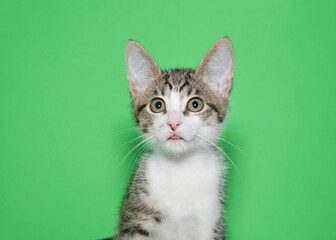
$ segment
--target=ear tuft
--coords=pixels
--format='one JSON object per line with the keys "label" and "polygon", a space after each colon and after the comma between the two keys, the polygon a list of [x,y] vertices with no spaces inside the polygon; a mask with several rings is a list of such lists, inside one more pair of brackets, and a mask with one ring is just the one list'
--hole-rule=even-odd
{"label": "ear tuft", "polygon": [[129,81],[129,87],[132,95],[139,96],[151,82],[154,79],[160,75],[161,71],[159,67],[142,46],[138,42],[134,41],[129,41],[127,46],[126,53],[126,67],[127,77]]}
{"label": "ear tuft", "polygon": [[232,80],[234,72],[234,56],[232,46],[230,40],[226,38],[222,38],[217,41],[211,48],[206,55],[196,70],[195,74],[200,77],[209,84],[211,88],[221,96],[228,96],[230,91],[232,87]]}

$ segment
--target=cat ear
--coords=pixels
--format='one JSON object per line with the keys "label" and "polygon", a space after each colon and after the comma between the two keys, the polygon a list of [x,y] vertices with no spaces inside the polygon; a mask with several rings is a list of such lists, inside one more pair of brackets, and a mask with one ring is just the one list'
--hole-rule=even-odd
{"label": "cat ear", "polygon": [[134,41],[129,41],[126,51],[126,67],[127,77],[129,81],[129,87],[130,91],[133,96],[139,96],[151,82],[154,79],[160,75],[161,71],[159,67],[142,46],[138,42]]}
{"label": "cat ear", "polygon": [[215,43],[208,52],[196,70],[195,75],[200,77],[209,84],[211,88],[221,96],[228,95],[232,87],[232,80],[234,72],[234,56],[232,46],[230,40],[226,38],[222,38]]}

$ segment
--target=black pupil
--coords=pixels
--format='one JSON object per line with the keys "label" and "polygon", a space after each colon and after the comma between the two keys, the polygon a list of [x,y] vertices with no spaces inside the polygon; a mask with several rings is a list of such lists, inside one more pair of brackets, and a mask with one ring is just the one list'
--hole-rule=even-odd
{"label": "black pupil", "polygon": [[197,101],[193,101],[192,104],[193,108],[195,108],[195,110],[198,106],[198,102]]}
{"label": "black pupil", "polygon": [[159,109],[162,107],[162,103],[159,101],[158,100],[155,104],[155,106],[158,110]]}

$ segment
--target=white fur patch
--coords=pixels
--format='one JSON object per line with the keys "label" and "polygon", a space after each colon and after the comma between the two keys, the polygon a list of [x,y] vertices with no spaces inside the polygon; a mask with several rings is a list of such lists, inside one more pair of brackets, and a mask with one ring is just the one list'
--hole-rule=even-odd
{"label": "white fur patch", "polygon": [[[190,97],[181,96],[177,91],[173,90],[171,93],[163,98],[165,102],[167,113],[155,118],[153,125],[149,129],[150,133],[154,134],[155,138],[153,147],[155,148],[164,149],[172,153],[178,153],[190,151],[196,148],[204,148],[204,145],[199,142],[204,141],[202,137],[214,142],[219,133],[220,135],[221,125],[215,126],[210,126],[201,119],[200,113],[193,113],[187,116],[183,114],[186,108],[187,103]],[[185,140],[168,140],[174,133],[168,124],[167,124],[172,117],[177,118],[181,123],[175,133]],[[207,107],[206,105],[202,111],[206,111]],[[147,111],[151,111],[147,106]]]}
{"label": "white fur patch", "polygon": [[159,152],[154,152],[147,160],[146,176],[148,181],[150,196],[158,203],[160,212],[162,212],[165,217],[159,227],[153,230],[153,239],[163,240],[164,239],[184,240],[189,239],[202,240],[213,239],[216,223],[221,216],[221,210],[220,199],[224,197],[219,195],[219,188],[223,180],[224,168],[220,157],[214,153],[200,151],[196,151],[180,157],[176,157],[163,154]]}

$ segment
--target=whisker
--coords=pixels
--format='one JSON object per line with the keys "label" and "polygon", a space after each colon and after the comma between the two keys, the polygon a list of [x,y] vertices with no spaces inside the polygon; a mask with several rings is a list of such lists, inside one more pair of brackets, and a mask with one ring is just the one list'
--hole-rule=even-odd
{"label": "whisker", "polygon": [[127,170],[128,170],[130,165],[134,165],[130,163],[134,162],[132,161],[135,160],[136,160],[139,155],[138,153],[142,154],[141,153],[144,148],[145,148],[148,143],[148,141],[146,142],[138,148],[134,154],[133,155],[127,166]]}
{"label": "whisker", "polygon": [[147,151],[154,143],[149,141],[147,142],[146,142],[144,147],[140,152],[132,164],[131,169],[133,169],[135,164],[138,160],[143,154],[143,152]]}
{"label": "whisker", "polygon": [[231,158],[219,147],[218,146],[207,139],[200,135],[197,135],[201,137],[210,144],[216,148],[228,158],[241,178],[242,178],[242,176],[238,168]]}
{"label": "whisker", "polygon": [[199,135],[195,136],[195,139],[200,143],[203,148],[204,146],[204,149],[211,153],[210,149],[200,140],[199,140],[197,136]]}
{"label": "whisker", "polygon": [[111,136],[113,137],[126,133],[134,131],[135,132],[139,132],[139,131],[138,127],[129,127],[131,128],[122,129],[118,131],[113,135]]}
{"label": "whisker", "polygon": [[120,162],[118,160],[121,154],[128,146],[136,141],[143,136],[139,136],[137,137],[132,139],[123,144],[116,149],[112,152],[111,157],[113,158],[113,162],[114,161]]}
{"label": "whisker", "polygon": [[216,136],[218,135],[212,133],[212,132],[204,130],[202,130],[202,132],[207,134],[210,135],[211,135],[211,137],[218,139],[216,140],[221,140],[226,143],[230,145],[240,151],[243,152],[240,148],[235,145],[227,140],[219,136]]}
{"label": "whisker", "polygon": [[242,152],[244,152],[242,150],[232,143],[223,138],[219,137],[218,136],[218,140],[221,140],[227,143],[238,150]]}
{"label": "whisker", "polygon": [[156,135],[153,135],[147,139],[145,139],[133,147],[122,159],[118,164],[117,168],[119,168],[120,162],[121,164],[121,168],[122,166],[124,163],[124,162],[130,154],[142,144],[148,141]]}
{"label": "whisker", "polygon": [[[113,151],[111,155],[113,156],[113,155],[117,153],[117,151],[120,153],[114,157],[118,158],[125,148],[129,145],[134,142],[138,139],[144,137],[142,136],[146,136],[150,134],[144,134],[142,135],[141,135],[130,140],[120,146],[114,151]],[[119,152],[118,150],[120,149],[120,150]]]}

